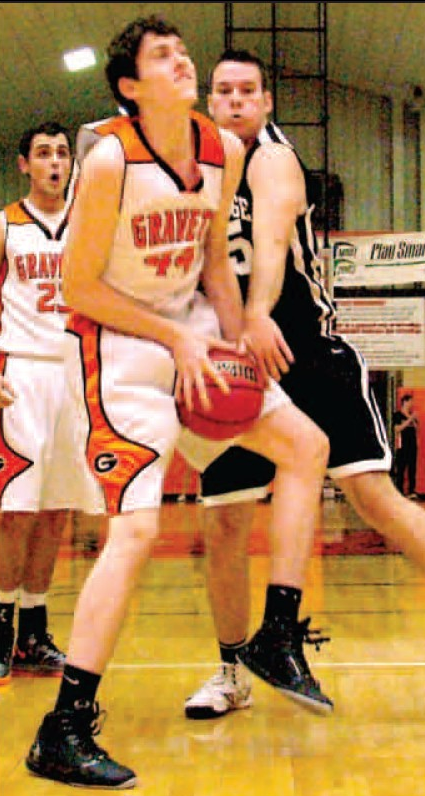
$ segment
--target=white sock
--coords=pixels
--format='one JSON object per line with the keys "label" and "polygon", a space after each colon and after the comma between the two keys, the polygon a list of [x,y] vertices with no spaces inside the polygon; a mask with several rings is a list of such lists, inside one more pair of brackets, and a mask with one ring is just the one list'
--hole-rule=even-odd
{"label": "white sock", "polygon": [[20,593],[20,607],[28,609],[38,607],[46,604],[46,593],[28,593],[25,589],[21,588]]}
{"label": "white sock", "polygon": [[17,600],[19,592],[18,588],[17,590],[9,591],[1,591],[0,589],[0,603],[10,604],[14,604]]}

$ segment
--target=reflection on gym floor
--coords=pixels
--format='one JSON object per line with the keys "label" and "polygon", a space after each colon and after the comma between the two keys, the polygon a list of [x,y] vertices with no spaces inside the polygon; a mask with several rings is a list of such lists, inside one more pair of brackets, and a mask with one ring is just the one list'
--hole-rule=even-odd
{"label": "reflection on gym floor", "polygon": [[[365,528],[343,499],[325,498],[304,598],[304,612],[312,617],[312,625],[326,630],[333,640],[317,654],[312,646],[306,650],[312,669],[335,702],[335,713],[326,719],[306,712],[257,679],[254,684],[254,706],[211,721],[188,721],[183,714],[184,699],[216,670],[217,650],[204,581],[205,558],[199,529],[202,506],[196,501],[163,503],[163,531],[132,604],[132,608],[98,697],[108,713],[100,743],[139,773],[140,785],[132,792],[150,796],[329,796],[423,796],[425,792],[425,641],[425,579],[398,551],[390,550],[378,535]],[[5,796],[48,796],[66,791],[66,786],[30,777],[22,763],[42,715],[53,706],[58,680],[16,677],[0,691],[0,778]],[[104,540],[104,526],[93,528],[88,520],[76,527],[70,522],[57,565],[49,603],[52,629],[56,642],[66,648],[75,601],[82,582]],[[268,571],[267,546],[264,530],[270,505],[259,503],[251,541],[252,631],[261,622]]]}

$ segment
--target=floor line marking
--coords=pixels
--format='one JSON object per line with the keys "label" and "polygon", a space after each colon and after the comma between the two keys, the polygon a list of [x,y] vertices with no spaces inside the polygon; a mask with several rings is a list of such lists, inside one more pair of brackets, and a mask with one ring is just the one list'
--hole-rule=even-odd
{"label": "floor line marking", "polygon": [[[392,669],[399,668],[425,668],[425,661],[403,661],[389,662],[371,661],[365,662],[347,661],[345,662],[320,662],[314,663],[314,668],[331,669],[369,669],[373,668],[377,669],[382,668]],[[122,664],[116,663],[110,664],[108,668],[118,670],[161,669],[165,670],[172,669],[210,669],[218,666],[220,662],[181,663],[144,663]]]}

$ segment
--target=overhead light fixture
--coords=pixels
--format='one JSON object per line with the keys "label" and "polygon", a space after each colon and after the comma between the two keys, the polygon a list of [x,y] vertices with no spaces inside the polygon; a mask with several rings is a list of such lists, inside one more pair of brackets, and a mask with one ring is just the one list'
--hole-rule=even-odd
{"label": "overhead light fixture", "polygon": [[96,63],[96,58],[94,50],[88,47],[83,47],[78,49],[66,52],[63,55],[63,59],[67,70],[73,72],[85,69],[95,65]]}

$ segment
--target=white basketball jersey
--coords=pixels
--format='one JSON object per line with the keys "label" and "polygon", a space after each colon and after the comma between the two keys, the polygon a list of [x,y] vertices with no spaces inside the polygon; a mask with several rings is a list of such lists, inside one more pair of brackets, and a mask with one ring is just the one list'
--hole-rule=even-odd
{"label": "white basketball jersey", "polygon": [[68,228],[68,209],[52,218],[30,206],[24,199],[3,208],[0,218],[5,230],[5,256],[1,267],[0,282],[0,349],[5,352],[29,356],[63,358],[64,329],[68,311],[63,301],[61,285],[62,254]]}
{"label": "white basketball jersey", "polygon": [[84,143],[90,149],[97,137],[112,135],[120,140],[125,158],[125,166],[120,214],[110,257],[103,275],[104,280],[116,289],[138,300],[151,311],[169,317],[183,317],[193,298],[204,262],[204,243],[211,219],[219,205],[224,162],[224,153],[220,133],[214,124],[203,115],[192,112],[192,124],[195,142],[195,155],[199,168],[199,181],[192,190],[187,190],[181,179],[155,152],[145,138],[137,121],[121,116],[82,129],[77,139],[77,149],[80,160],[84,155]]}

